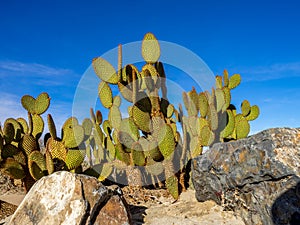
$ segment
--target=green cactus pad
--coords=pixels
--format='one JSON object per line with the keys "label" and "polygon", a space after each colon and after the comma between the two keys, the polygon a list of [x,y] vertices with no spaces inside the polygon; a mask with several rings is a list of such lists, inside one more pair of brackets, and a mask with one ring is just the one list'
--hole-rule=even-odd
{"label": "green cactus pad", "polygon": [[120,113],[119,107],[118,107],[114,105],[110,108],[110,109],[108,117],[111,125],[112,125],[113,128],[119,129],[121,124],[122,118],[121,111]]}
{"label": "green cactus pad", "polygon": [[36,140],[33,136],[29,134],[25,134],[19,144],[21,148],[25,152],[27,156],[29,156],[31,152],[38,149],[37,141]]}
{"label": "green cactus pad", "polygon": [[98,93],[100,100],[102,104],[105,108],[110,108],[112,106],[113,102],[113,98],[112,91],[110,87],[106,82],[102,81],[103,82],[100,82],[98,89]]}
{"label": "green cactus pad", "polygon": [[228,87],[229,89],[233,89],[239,85],[241,81],[241,76],[239,74],[235,74],[229,78],[229,82]]}
{"label": "green cactus pad", "polygon": [[179,197],[178,179],[178,178],[174,175],[171,176],[167,178],[165,184],[166,182],[166,186],[169,192],[172,196],[174,199],[178,199]]}
{"label": "green cactus pad", "polygon": [[85,140],[89,137],[90,137],[90,136],[92,132],[93,127],[93,123],[90,119],[86,118],[85,118],[82,123],[82,126],[84,130]]}
{"label": "green cactus pad", "polygon": [[118,134],[118,138],[119,142],[125,146],[125,147],[130,148],[131,148],[131,147],[135,141],[132,136],[133,135],[131,135],[128,133],[124,131],[119,131]]}
{"label": "green cactus pad", "polygon": [[256,120],[254,119],[258,118],[259,114],[260,114],[259,107],[257,105],[253,105],[250,110],[250,114],[245,118],[249,121]]}
{"label": "green cactus pad", "polygon": [[38,151],[33,151],[28,157],[28,166],[30,174],[36,181],[45,175],[46,175],[47,168],[46,165],[46,161],[42,153]]}
{"label": "green cactus pad", "polygon": [[158,42],[155,36],[151,33],[147,33],[144,37],[142,43],[142,55],[144,59],[147,63],[154,63],[159,60],[160,54],[160,47]]}
{"label": "green cactus pad", "polygon": [[27,133],[28,133],[29,128],[27,122],[24,118],[18,118],[17,120],[20,125],[21,125],[21,128],[22,132],[26,134]]}
{"label": "green cactus pad", "polygon": [[251,107],[249,101],[245,100],[244,100],[241,105],[241,108],[242,114],[245,118],[248,114],[249,116],[250,110],[251,112]]}
{"label": "green cactus pad", "polygon": [[227,70],[224,70],[223,75],[223,77],[224,87],[228,87],[229,83],[229,75]]}
{"label": "green cactus pad", "polygon": [[6,119],[4,123],[4,127],[5,127],[7,123],[11,123],[13,125],[14,129],[14,134],[13,141],[19,142],[21,138],[22,134],[24,134],[25,133],[23,129],[21,124],[16,120],[12,118],[7,118],[9,119]]}
{"label": "green cactus pad", "polygon": [[232,111],[228,109],[226,112],[227,112],[227,124],[223,131],[221,132],[221,136],[222,138],[226,138],[230,136],[233,132],[235,127],[235,119]]}
{"label": "green cactus pad", "polygon": [[146,164],[145,157],[142,147],[138,142],[134,142],[136,143],[133,143],[131,150],[132,158],[132,162],[135,164],[133,165],[140,166],[144,166]]}
{"label": "green cactus pad", "polygon": [[50,155],[51,153],[51,158],[54,159],[56,158],[62,160],[64,162],[67,154],[67,150],[62,142],[54,139],[52,137],[48,139],[46,146],[46,151],[49,151]]}
{"label": "green cactus pad", "polygon": [[51,155],[49,151],[46,151],[45,154],[46,165],[48,173],[48,174],[52,174],[54,171],[54,165]]}
{"label": "green cactus pad", "polygon": [[151,118],[149,112],[142,110],[144,109],[140,107],[136,104],[135,104],[132,109],[132,115],[134,123],[136,124],[139,129],[147,133],[150,133],[152,128],[151,123]]}
{"label": "green cactus pad", "polygon": [[118,95],[116,95],[113,99],[113,105],[117,107],[120,107],[122,102],[121,97]]}
{"label": "green cactus pad", "polygon": [[105,147],[109,153],[109,155],[108,155],[110,160],[113,160],[115,158],[116,154],[115,147],[112,141],[109,137],[106,137],[105,140]]}
{"label": "green cactus pad", "polygon": [[121,94],[124,98],[125,99],[129,102],[133,102],[133,92],[131,88],[130,89],[129,85],[124,84],[120,82],[118,83],[118,87],[119,89]]}
{"label": "green cactus pad", "polygon": [[163,126],[162,126],[159,132],[158,137],[158,146],[160,151],[164,157],[165,159],[169,159],[172,155],[175,149],[175,144],[176,146],[173,130],[170,125],[166,124]]}
{"label": "green cactus pad", "polygon": [[155,161],[161,161],[163,158],[163,156],[159,150],[157,141],[153,140],[151,140],[150,142],[149,140],[148,146],[148,150],[147,154]]}
{"label": "green cactus pad", "polygon": [[215,92],[216,99],[217,105],[216,109],[218,113],[219,112],[222,110],[226,110],[226,108],[224,109],[225,102],[226,102],[225,98],[225,94],[222,89],[216,89]]}
{"label": "green cactus pad", "polygon": [[228,109],[230,105],[231,100],[231,96],[230,89],[227,87],[223,87],[223,89],[222,89],[224,93],[225,100],[224,109]]}
{"label": "green cactus pad", "polygon": [[1,153],[1,157],[5,159],[6,158],[12,157],[11,158],[15,155],[20,151],[17,147],[11,144],[5,144],[2,149]]}
{"label": "green cactus pad", "polygon": [[217,76],[215,77],[216,83],[216,89],[222,89],[223,86],[222,81],[222,76]]}
{"label": "green cactus pad", "polygon": [[132,137],[134,141],[137,141],[138,140],[140,136],[139,131],[132,118],[124,118],[126,119],[122,119],[121,123],[120,130],[121,131],[127,132]]}
{"label": "green cactus pad", "polygon": [[202,154],[203,146],[201,144],[201,140],[196,136],[192,137],[191,136],[190,145],[190,149],[191,157],[194,158]]}
{"label": "green cactus pad", "polygon": [[246,138],[248,135],[250,131],[250,125],[247,119],[243,117],[236,117],[236,121],[235,119],[236,125],[236,138],[239,139]]}
{"label": "green cactus pad", "polygon": [[74,150],[70,149],[72,150],[68,150],[66,157],[65,163],[66,163],[68,170],[72,170],[78,167],[83,163],[85,156],[85,151],[79,150]]}
{"label": "green cactus pad", "polygon": [[48,123],[48,127],[50,134],[53,139],[57,139],[57,136],[55,124],[51,115],[52,114],[48,114],[47,119]]}
{"label": "green cactus pad", "polygon": [[49,108],[50,104],[50,98],[48,94],[44,92],[45,93],[41,93],[37,98],[35,102],[35,111],[34,109],[35,114],[39,114],[38,115],[42,114]]}
{"label": "green cactus pad", "polygon": [[[192,103],[192,107],[196,109],[193,109],[197,111],[195,112],[198,113],[199,107],[199,102],[198,95],[194,87],[193,87],[191,91],[188,92],[188,96],[190,101],[190,108]],[[194,114],[195,116],[195,113]]]}
{"label": "green cactus pad", "polygon": [[26,175],[25,171],[23,169],[22,165],[18,163],[15,159],[11,158],[7,158],[1,165],[2,169],[1,169],[3,173],[9,176],[14,179],[23,179]]}
{"label": "green cactus pad", "polygon": [[203,92],[201,92],[198,97],[199,107],[200,114],[202,118],[205,118],[207,116],[208,110],[208,102],[206,94]]}
{"label": "green cactus pad", "polygon": [[27,157],[26,157],[24,152],[20,151],[17,152],[17,153],[13,155],[13,158],[19,163],[24,166],[28,165],[27,164]]}
{"label": "green cactus pad", "polygon": [[37,139],[39,139],[41,136],[43,132],[44,128],[44,122],[42,118],[39,114],[33,114],[32,116],[32,120],[33,126],[32,135]]}
{"label": "green cactus pad", "polygon": [[79,125],[78,124],[78,120],[74,117],[70,117],[70,118],[66,120],[62,128],[62,140],[66,148],[74,148],[80,145],[84,139],[84,128]]}
{"label": "green cactus pad", "polygon": [[4,126],[3,131],[3,135],[5,142],[5,143],[9,144],[10,143],[14,140],[15,132],[15,131],[14,127],[12,123],[6,123]]}
{"label": "green cactus pad", "polygon": [[21,103],[22,105],[29,113],[34,114],[35,112],[35,103],[36,99],[29,95],[24,95],[21,99]]}
{"label": "green cactus pad", "polygon": [[120,79],[113,66],[108,62],[104,59],[100,57],[96,58],[94,58],[92,62],[93,67],[96,74],[100,79],[104,81],[112,84],[116,84],[118,83]]}
{"label": "green cactus pad", "polygon": [[49,108],[50,102],[50,98],[48,94],[44,92],[45,93],[41,93],[36,99],[29,95],[24,95],[21,99],[21,103],[24,108],[31,114],[37,114],[39,115],[43,113]]}
{"label": "green cactus pad", "polygon": [[146,171],[152,175],[157,176],[163,173],[164,171],[164,167],[162,163],[161,162],[157,162],[150,158],[147,158],[147,160]]}
{"label": "green cactus pad", "polygon": [[218,114],[216,109],[214,105],[212,104],[209,105],[209,110],[208,119],[210,126],[213,131],[216,130],[217,130],[218,126]]}
{"label": "green cactus pad", "polygon": [[109,177],[113,170],[113,166],[109,163],[104,163],[101,167],[101,172],[98,178],[99,181],[103,181],[108,177]]}
{"label": "green cactus pad", "polygon": [[200,136],[200,141],[202,146],[210,146],[213,142],[215,138],[215,136],[213,132],[212,131],[209,126],[205,126],[201,129]]}

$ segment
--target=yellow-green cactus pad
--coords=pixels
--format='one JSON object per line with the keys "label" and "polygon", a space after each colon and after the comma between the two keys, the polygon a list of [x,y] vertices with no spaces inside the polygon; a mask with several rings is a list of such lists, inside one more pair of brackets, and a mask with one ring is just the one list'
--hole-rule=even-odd
{"label": "yellow-green cactus pad", "polygon": [[15,130],[13,124],[9,123],[7,123],[4,125],[3,132],[3,138],[4,136],[5,143],[11,143],[14,139],[15,134]]}
{"label": "yellow-green cactus pad", "polygon": [[165,184],[166,182],[166,186],[169,192],[172,196],[174,199],[178,199],[179,197],[178,179],[178,178],[174,175],[171,176],[167,178]]}
{"label": "yellow-green cactus pad", "polygon": [[241,118],[236,119],[236,127],[235,125],[236,129],[236,138],[239,139],[246,138],[248,135],[250,131],[250,125],[247,119],[243,117],[239,117]]}
{"label": "yellow-green cactus pad", "polygon": [[159,132],[158,137],[158,146],[160,151],[164,157],[166,159],[167,159],[172,156],[173,152],[174,152],[176,143],[175,144],[175,139],[172,127],[170,125],[166,124],[163,126],[162,126]]}
{"label": "yellow-green cactus pad", "polygon": [[22,165],[18,163],[15,159],[11,158],[7,158],[1,165],[2,169],[1,169],[3,173],[9,176],[14,179],[23,179],[26,175],[25,171],[23,169]]}
{"label": "yellow-green cactus pad", "polygon": [[134,165],[139,166],[144,166],[146,162],[145,160],[145,156],[143,150],[141,146],[138,142],[137,142],[133,144],[131,150],[132,148],[131,152],[132,156],[132,160],[134,164]]}
{"label": "yellow-green cactus pad", "polygon": [[21,125],[21,129],[23,133],[28,133],[29,128],[27,122],[24,118],[18,118],[17,120],[20,125]]}
{"label": "yellow-green cactus pad", "polygon": [[229,89],[233,89],[239,85],[241,81],[241,76],[239,74],[235,74],[229,78],[229,82],[228,87]]}
{"label": "yellow-green cactus pad", "polygon": [[250,121],[254,120],[258,117],[260,113],[259,108],[257,105],[253,105],[250,110],[250,114],[245,118],[249,121]]}
{"label": "yellow-green cactus pad", "polygon": [[42,118],[39,114],[33,114],[32,116],[32,120],[33,126],[32,135],[37,139],[39,139],[41,136],[43,132],[44,128],[44,122]]}
{"label": "yellow-green cactus pad", "polygon": [[225,100],[225,94],[222,89],[218,89],[220,88],[216,89],[215,94],[216,98],[217,106],[216,108],[217,112],[221,112],[219,111],[224,110]]}
{"label": "yellow-green cactus pad", "polygon": [[224,70],[223,75],[223,77],[224,87],[228,87],[229,83],[229,75],[227,70]]}
{"label": "yellow-green cactus pad", "polygon": [[39,114],[39,115],[43,113],[49,108],[50,102],[50,98],[48,94],[44,92],[45,93],[41,93],[36,99],[33,97],[29,95],[24,95],[21,99],[21,103],[24,108],[31,114]]}
{"label": "yellow-green cactus pad", "polygon": [[55,124],[51,115],[52,114],[48,114],[47,119],[48,123],[48,127],[50,134],[52,138],[57,139],[57,136]]}
{"label": "yellow-green cactus pad", "polygon": [[222,82],[222,76],[216,76],[215,80],[216,78],[216,89],[221,89],[223,85]]}
{"label": "yellow-green cactus pad", "polygon": [[100,100],[102,104],[105,108],[110,108],[112,106],[113,102],[113,98],[112,91],[110,87],[107,83],[108,82],[103,81],[101,82],[100,83],[98,89],[98,93]]}
{"label": "yellow-green cactus pad", "polygon": [[33,136],[29,134],[25,134],[19,144],[19,145],[25,152],[27,156],[30,155],[31,152],[38,149],[37,141],[36,140]]}
{"label": "yellow-green cactus pad", "polygon": [[147,33],[144,37],[142,43],[142,55],[144,59],[147,63],[154,63],[159,60],[160,54],[160,47],[158,42],[155,36],[151,33]]}
{"label": "yellow-green cactus pad", "polygon": [[223,131],[221,133],[221,137],[224,138],[228,137],[233,133],[235,126],[235,120],[233,112],[229,109],[225,112],[227,112],[227,124]]}
{"label": "yellow-green cactus pad", "polygon": [[14,129],[14,136],[13,141],[19,142],[21,138],[22,134],[27,133],[25,132],[24,131],[22,125],[16,120],[12,118],[8,118],[4,123],[4,127],[5,127],[7,123],[11,123],[13,125]]}
{"label": "yellow-green cactus pad", "polygon": [[7,144],[3,146],[1,153],[1,157],[5,159],[6,158],[12,157],[20,151],[17,147],[11,144]]}
{"label": "yellow-green cactus pad", "polygon": [[62,128],[62,140],[66,148],[74,148],[80,145],[84,139],[84,130],[82,126],[78,125],[78,120],[74,117],[70,117],[70,118],[66,120]]}
{"label": "yellow-green cactus pad", "polygon": [[114,105],[110,108],[110,109],[108,117],[111,125],[112,125],[113,128],[119,129],[121,125],[122,118],[121,111],[120,113],[119,107],[118,107]]}
{"label": "yellow-green cactus pad", "polygon": [[210,146],[213,142],[215,138],[215,136],[210,127],[209,126],[205,126],[201,129],[200,136],[200,141],[202,146]]}
{"label": "yellow-green cactus pad", "polygon": [[46,150],[51,154],[51,158],[54,159],[56,158],[61,160],[65,161],[66,156],[67,154],[67,150],[62,142],[54,139],[52,137],[48,139],[46,146]]}
{"label": "yellow-green cactus pad", "polygon": [[98,179],[99,181],[103,181],[108,177],[109,177],[113,170],[113,166],[109,163],[104,163],[101,167],[101,171],[99,176]]}
{"label": "yellow-green cactus pad", "polygon": [[242,114],[245,118],[248,114],[249,116],[250,110],[251,112],[251,107],[249,101],[245,100],[244,100],[241,105],[241,108]]}
{"label": "yellow-green cactus pad", "polygon": [[197,104],[199,104],[199,108],[201,117],[203,117],[203,118],[207,116],[208,110],[208,102],[207,97],[204,92],[201,92],[199,95],[198,99],[199,103]]}
{"label": "yellow-green cactus pad", "polygon": [[136,124],[139,129],[147,133],[150,133],[151,131],[152,126],[151,125],[151,118],[149,112],[145,111],[140,107],[136,105],[134,105],[132,109],[132,114],[134,123]]}
{"label": "yellow-green cactus pad", "polygon": [[49,151],[46,151],[45,153],[46,165],[48,172],[48,174],[52,174],[54,171],[54,165],[51,155]]}
{"label": "yellow-green cactus pad", "polygon": [[69,170],[72,170],[78,167],[83,163],[85,156],[85,151],[74,149],[69,149],[67,153],[65,162]]}
{"label": "yellow-green cactus pad", "polygon": [[28,157],[28,165],[30,174],[36,181],[45,175],[47,170],[45,157],[44,157],[42,153],[38,151],[33,151]]}
{"label": "yellow-green cactus pad", "polygon": [[114,67],[108,62],[104,59],[100,57],[96,58],[94,58],[92,62],[93,67],[96,74],[100,79],[104,81],[112,84],[116,84],[118,83],[120,79]]}

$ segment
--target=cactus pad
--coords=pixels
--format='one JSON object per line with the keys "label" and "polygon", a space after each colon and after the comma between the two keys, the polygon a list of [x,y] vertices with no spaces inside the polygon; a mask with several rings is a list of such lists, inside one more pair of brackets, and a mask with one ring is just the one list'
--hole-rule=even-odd
{"label": "cactus pad", "polygon": [[155,36],[151,33],[147,33],[144,37],[142,44],[142,55],[144,59],[147,63],[154,63],[159,60],[160,54],[160,47],[158,42]]}
{"label": "cactus pad", "polygon": [[170,125],[166,124],[163,126],[162,126],[159,132],[158,137],[158,144],[160,152],[161,152],[165,159],[167,159],[172,156],[173,153],[175,149],[175,144],[176,146],[173,130]]}
{"label": "cactus pad", "polygon": [[95,72],[98,77],[102,80],[109,83],[113,84],[117,84],[119,81],[119,77],[114,68],[111,64],[104,59],[100,57],[93,59],[92,64]]}
{"label": "cactus pad", "polygon": [[98,89],[98,93],[100,100],[102,104],[105,108],[110,108],[112,106],[113,102],[113,98],[112,91],[110,87],[106,82],[102,81],[103,82],[100,82]]}

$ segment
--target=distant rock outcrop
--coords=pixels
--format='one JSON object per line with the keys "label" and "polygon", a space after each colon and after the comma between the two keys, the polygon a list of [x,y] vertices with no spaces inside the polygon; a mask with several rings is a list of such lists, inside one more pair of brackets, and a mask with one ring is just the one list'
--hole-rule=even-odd
{"label": "distant rock outcrop", "polygon": [[72,224],[113,224],[118,225],[130,224],[130,216],[127,209],[127,205],[122,196],[121,189],[117,187],[106,187],[95,178],[83,175],[74,174],[69,172],[61,171],[42,178],[32,187],[12,217],[8,224],[21,225],[19,224],[34,225],[39,224],[43,225]]}
{"label": "distant rock outcrop", "polygon": [[234,210],[240,214],[246,224],[292,224],[290,225],[300,224],[300,129],[284,128],[276,128],[267,130],[261,132],[248,138],[232,142],[214,144],[207,152],[193,160],[192,165],[193,182],[196,192],[196,197],[198,201],[213,200],[228,209]]}

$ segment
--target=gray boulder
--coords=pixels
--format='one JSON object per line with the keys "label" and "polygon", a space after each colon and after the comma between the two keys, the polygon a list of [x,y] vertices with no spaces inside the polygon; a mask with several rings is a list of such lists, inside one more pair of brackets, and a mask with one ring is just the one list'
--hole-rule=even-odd
{"label": "gray boulder", "polygon": [[27,194],[24,199],[15,212],[8,224],[18,225],[23,224],[29,225],[33,224],[48,225],[66,224],[70,225],[99,224],[130,224],[130,217],[127,209],[127,205],[122,196],[121,189],[116,186],[109,188],[106,187],[96,179],[92,177],[61,171],[42,178],[37,182],[34,185]]}
{"label": "gray boulder", "polygon": [[300,224],[300,129],[284,128],[275,128],[267,130],[261,132],[248,138],[232,142],[214,144],[207,152],[192,161],[192,179],[196,192],[196,197],[198,201],[214,200],[217,204],[222,205],[225,209],[232,210],[240,214],[246,224],[292,224],[290,225]]}

